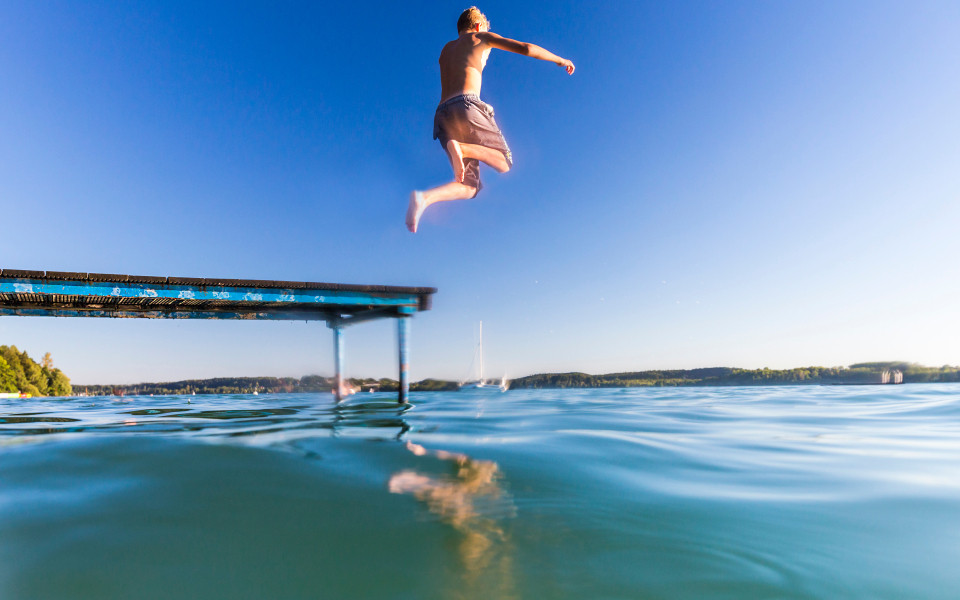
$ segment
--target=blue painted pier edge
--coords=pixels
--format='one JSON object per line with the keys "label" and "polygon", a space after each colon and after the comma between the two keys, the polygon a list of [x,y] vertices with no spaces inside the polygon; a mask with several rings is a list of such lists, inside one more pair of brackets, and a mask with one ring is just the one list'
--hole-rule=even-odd
{"label": "blue painted pier edge", "polygon": [[144,276],[2,269],[0,273],[0,316],[34,316],[143,318],[325,321],[334,332],[335,396],[338,402],[342,400],[344,364],[344,328],[375,319],[396,318],[398,323],[399,403],[407,403],[409,394],[409,351],[410,321],[415,313],[430,309],[435,288],[320,283],[316,282]]}

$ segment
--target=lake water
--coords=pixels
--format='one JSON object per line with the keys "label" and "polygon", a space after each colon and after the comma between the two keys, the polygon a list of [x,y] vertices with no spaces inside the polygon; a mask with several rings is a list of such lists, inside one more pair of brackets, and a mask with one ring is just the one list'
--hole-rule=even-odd
{"label": "lake water", "polygon": [[960,585],[960,385],[938,384],[891,386],[533,390],[412,394],[412,405],[399,408],[389,394],[361,394],[335,407],[329,395],[197,396],[0,400],[0,599],[25,599],[576,598],[957,598]]}

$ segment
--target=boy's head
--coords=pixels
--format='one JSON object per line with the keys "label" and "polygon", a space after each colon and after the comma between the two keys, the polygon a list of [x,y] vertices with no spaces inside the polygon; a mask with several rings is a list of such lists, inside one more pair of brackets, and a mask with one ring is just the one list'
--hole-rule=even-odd
{"label": "boy's head", "polygon": [[475,25],[480,25],[482,29],[489,30],[489,22],[484,14],[475,6],[471,6],[460,15],[457,25],[458,29],[458,34],[474,30]]}

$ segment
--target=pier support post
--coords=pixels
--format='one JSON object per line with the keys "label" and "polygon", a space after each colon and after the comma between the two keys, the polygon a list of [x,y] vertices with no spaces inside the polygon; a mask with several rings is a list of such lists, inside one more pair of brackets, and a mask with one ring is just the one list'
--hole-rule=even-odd
{"label": "pier support post", "polygon": [[332,325],[334,344],[335,375],[334,378],[334,393],[335,399],[338,403],[342,401],[343,381],[344,350],[343,341],[343,327],[337,323]]}
{"label": "pier support post", "polygon": [[402,404],[408,403],[409,389],[409,337],[411,316],[401,316],[398,320],[399,381],[398,402]]}

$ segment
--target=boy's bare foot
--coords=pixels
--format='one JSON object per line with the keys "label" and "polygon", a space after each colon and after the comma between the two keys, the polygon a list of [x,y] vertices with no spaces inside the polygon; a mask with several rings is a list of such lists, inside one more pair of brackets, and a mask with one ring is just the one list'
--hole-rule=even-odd
{"label": "boy's bare foot", "polygon": [[406,470],[392,475],[388,483],[388,488],[391,493],[399,494],[408,493],[415,493],[421,490],[429,488],[433,482],[430,478],[410,470]]}
{"label": "boy's bare foot", "polygon": [[447,141],[446,148],[450,162],[454,172],[454,180],[459,183],[463,183],[464,175],[463,153],[458,141],[452,139]]}
{"label": "boy's bare foot", "polygon": [[406,445],[407,449],[417,456],[424,456],[427,454],[427,450],[423,446],[408,441]]}
{"label": "boy's bare foot", "polygon": [[406,216],[406,225],[409,231],[413,233],[417,233],[418,224],[423,212],[426,208],[426,204],[423,197],[423,193],[419,191],[413,191],[410,195],[408,210]]}

